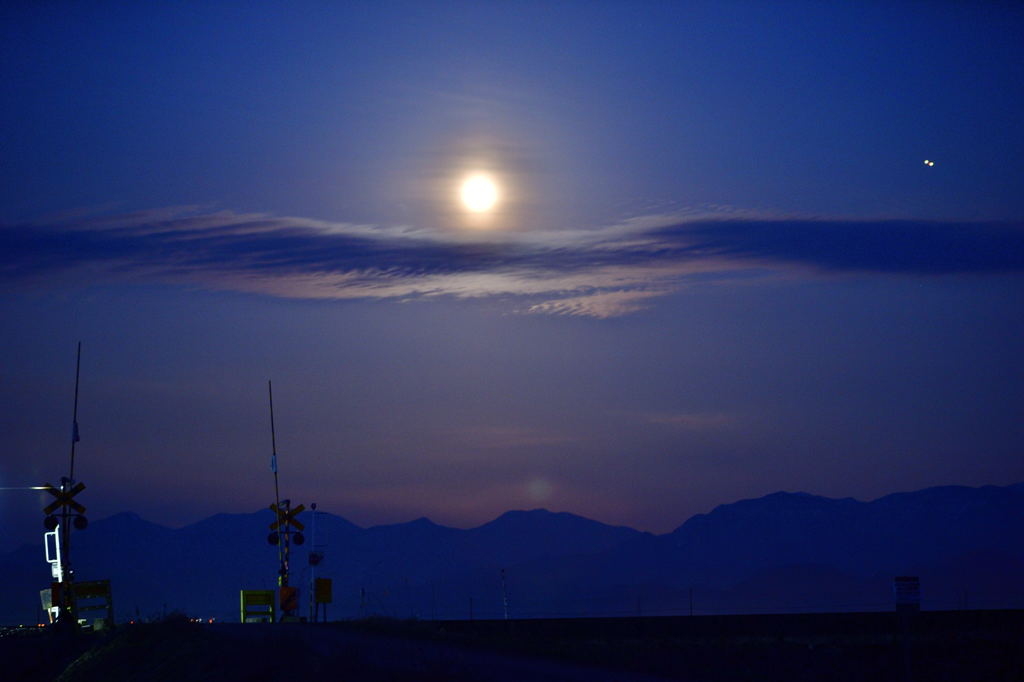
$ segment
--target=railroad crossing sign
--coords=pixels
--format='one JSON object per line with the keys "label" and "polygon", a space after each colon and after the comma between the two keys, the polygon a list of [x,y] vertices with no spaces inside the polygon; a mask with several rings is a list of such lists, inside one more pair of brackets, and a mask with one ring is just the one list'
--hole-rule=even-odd
{"label": "railroad crossing sign", "polygon": [[275,530],[279,528],[284,529],[289,525],[294,526],[296,530],[304,530],[304,524],[295,518],[305,507],[302,503],[293,509],[289,509],[286,507],[279,507],[272,503],[269,508],[277,514],[277,520],[270,524],[270,530]]}
{"label": "railroad crossing sign", "polygon": [[63,507],[69,507],[75,512],[79,514],[85,514],[86,508],[72,498],[86,488],[84,483],[79,482],[69,490],[65,491],[55,487],[48,483],[45,484],[45,490],[54,496],[56,500],[44,508],[43,512],[48,515]]}

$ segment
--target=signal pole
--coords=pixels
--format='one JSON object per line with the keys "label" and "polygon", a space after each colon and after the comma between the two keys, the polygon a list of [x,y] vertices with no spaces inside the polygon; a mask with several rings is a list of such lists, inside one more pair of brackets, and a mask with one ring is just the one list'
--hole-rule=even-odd
{"label": "signal pole", "polygon": [[[274,475],[275,503],[270,507],[277,517],[270,525],[271,532],[268,536],[268,543],[277,545],[279,558],[278,582],[279,604],[282,621],[286,619],[297,619],[298,603],[298,590],[289,585],[290,546],[293,534],[296,545],[302,545],[305,539],[301,532],[305,526],[295,518],[305,507],[301,504],[292,509],[290,499],[280,500],[278,471],[272,390],[272,383],[268,379],[268,391],[270,410],[272,445],[271,469]],[[296,529],[294,534],[291,529],[293,525]]]}
{"label": "signal pole", "polygon": [[[276,445],[276,437],[274,417],[272,389],[272,382],[268,379],[268,390],[272,444],[272,450],[271,467],[274,477],[275,499],[275,510],[280,508],[279,485]],[[280,564],[278,582],[279,586],[287,586],[287,563],[283,553],[283,549],[280,538],[280,534],[276,534],[277,538],[276,544],[278,545],[279,561]]]}
{"label": "signal pole", "polygon": [[[86,488],[84,484],[74,480],[76,444],[80,439],[77,418],[79,391],[81,351],[81,341],[77,344],[72,433],[71,435],[69,476],[61,477],[59,488],[47,483],[42,488],[57,498],[44,508],[44,527],[55,535],[57,561],[56,570],[52,574],[54,581],[51,587],[52,601],[59,605],[58,623],[64,626],[77,625],[75,602],[73,593],[73,570],[70,558],[71,525],[80,530],[84,530],[89,523],[84,515],[86,508],[72,498]],[[53,513],[60,509],[59,519]]]}

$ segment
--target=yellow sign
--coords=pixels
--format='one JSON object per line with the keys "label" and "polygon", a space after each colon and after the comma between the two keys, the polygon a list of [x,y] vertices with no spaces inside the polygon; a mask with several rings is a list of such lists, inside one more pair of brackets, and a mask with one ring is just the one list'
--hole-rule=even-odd
{"label": "yellow sign", "polygon": [[316,578],[314,582],[314,595],[315,603],[321,603],[325,604],[332,603],[332,582],[330,578]]}

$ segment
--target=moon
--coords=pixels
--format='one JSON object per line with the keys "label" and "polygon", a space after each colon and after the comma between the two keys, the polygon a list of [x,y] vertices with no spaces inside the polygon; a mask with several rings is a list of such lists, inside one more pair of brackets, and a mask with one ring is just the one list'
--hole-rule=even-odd
{"label": "moon", "polygon": [[466,178],[462,183],[460,189],[460,196],[463,206],[472,213],[487,213],[494,209],[499,199],[499,191],[497,185],[489,176],[482,174],[475,174]]}

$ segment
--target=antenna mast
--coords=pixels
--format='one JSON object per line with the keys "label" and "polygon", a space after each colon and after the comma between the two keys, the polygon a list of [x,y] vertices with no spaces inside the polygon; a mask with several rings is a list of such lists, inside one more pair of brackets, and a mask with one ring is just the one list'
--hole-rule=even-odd
{"label": "antenna mast", "polygon": [[[275,498],[275,508],[280,510],[279,483],[277,458],[276,447],[276,437],[273,406],[272,381],[268,379],[268,391],[270,414],[270,420],[272,443],[272,448],[271,469],[274,476]],[[283,539],[281,533],[276,533],[279,553],[279,561],[281,565],[279,575],[279,585],[286,584],[281,582],[284,577],[285,566],[284,561]]]}
{"label": "antenna mast", "polygon": [[79,439],[79,435],[77,419],[77,414],[79,391],[80,363],[81,357],[81,342],[79,341],[77,347],[75,385],[73,415],[73,425],[70,452],[70,465],[69,478],[73,483],[76,444]]}
{"label": "antenna mast", "polygon": [[[296,615],[298,599],[297,589],[289,586],[289,570],[290,546],[293,539],[297,545],[303,544],[304,538],[301,531],[304,525],[295,518],[305,507],[301,504],[292,509],[290,499],[280,500],[279,485],[273,405],[272,382],[268,379],[268,392],[270,412],[272,445],[271,469],[274,475],[275,503],[271,507],[276,516],[276,520],[270,524],[269,544],[277,544],[279,557],[279,602],[282,619],[297,619]],[[297,528],[293,533],[291,526]]]}
{"label": "antenna mast", "polygon": [[272,451],[271,468],[274,475],[275,495],[275,505],[279,505],[279,488],[276,443],[276,438],[273,405],[272,382],[268,379],[268,388],[270,415],[270,420],[272,443]]}

